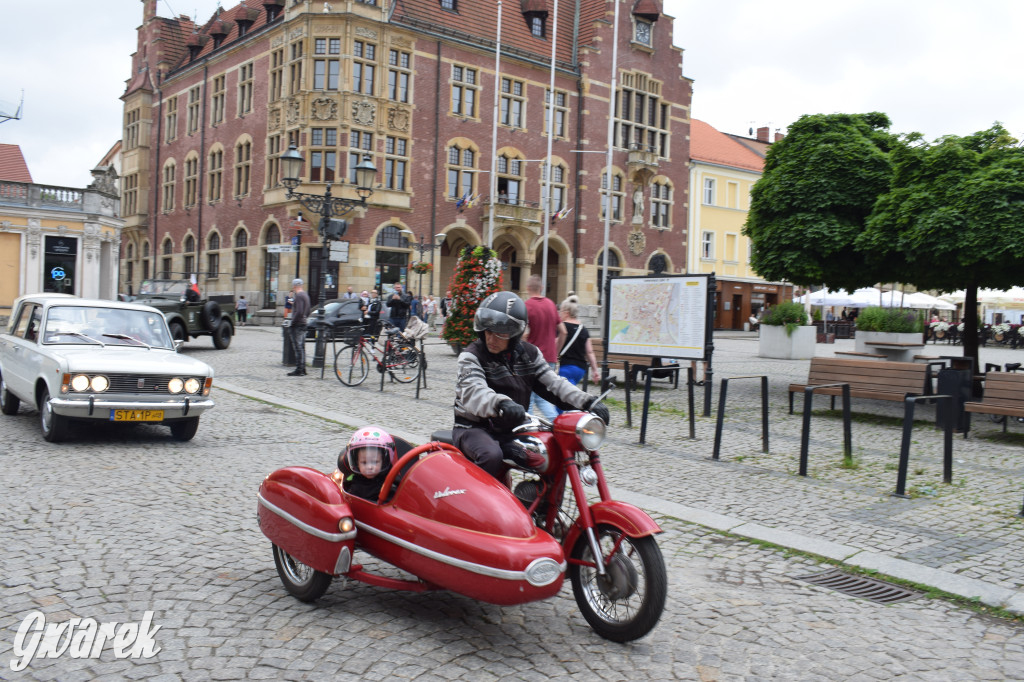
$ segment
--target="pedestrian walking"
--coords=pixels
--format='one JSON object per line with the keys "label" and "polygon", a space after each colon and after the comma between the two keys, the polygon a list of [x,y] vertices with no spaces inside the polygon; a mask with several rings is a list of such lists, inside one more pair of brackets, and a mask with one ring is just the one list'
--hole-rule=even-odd
{"label": "pedestrian walking", "polygon": [[243,294],[236,303],[236,318],[240,326],[245,326],[247,321],[247,312],[248,304]]}
{"label": "pedestrian walking", "polygon": [[[542,295],[542,281],[540,275],[532,275],[528,280],[527,291],[530,296],[525,303],[528,314],[529,325],[525,339],[539,349],[545,360],[553,370],[556,366],[557,352],[563,345],[566,333],[565,325],[560,321],[557,309],[553,301]],[[550,420],[554,419],[558,414],[555,406],[535,393],[531,397],[530,407],[531,411]]]}
{"label": "pedestrian walking", "polygon": [[311,306],[309,296],[304,290],[302,279],[296,278],[293,282],[294,300],[289,323],[291,338],[295,356],[296,364],[295,370],[288,373],[288,376],[306,376],[305,349],[305,339],[307,328],[307,320]]}
{"label": "pedestrian walking", "polygon": [[424,304],[424,310],[426,317],[426,322],[432,330],[436,330],[437,303],[432,295],[429,294]]}
{"label": "pedestrian walking", "polygon": [[579,298],[573,294],[563,301],[558,308],[560,317],[566,329],[567,339],[559,352],[559,375],[565,378],[574,385],[578,385],[586,373],[588,366],[591,370],[591,377],[594,384],[600,385],[600,373],[588,330],[578,319],[579,309]]}

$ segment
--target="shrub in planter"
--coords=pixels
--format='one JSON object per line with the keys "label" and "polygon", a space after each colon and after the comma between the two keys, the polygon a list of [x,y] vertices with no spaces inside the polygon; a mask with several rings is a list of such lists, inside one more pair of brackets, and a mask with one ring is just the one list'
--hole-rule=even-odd
{"label": "shrub in planter", "polygon": [[769,309],[760,322],[763,325],[776,326],[786,326],[787,335],[792,335],[793,331],[798,327],[808,325],[808,316],[806,311],[801,304],[794,302],[784,302]]}
{"label": "shrub in planter", "polygon": [[463,348],[477,338],[477,333],[473,329],[473,319],[477,308],[482,300],[491,294],[501,290],[502,284],[501,262],[496,252],[481,246],[464,248],[460,255],[450,286],[453,302],[444,326],[442,337],[454,347]]}
{"label": "shrub in planter", "polygon": [[924,325],[923,313],[915,312],[903,309],[893,308],[869,307],[861,311],[856,320],[856,327],[858,331],[872,331],[894,333],[923,333]]}

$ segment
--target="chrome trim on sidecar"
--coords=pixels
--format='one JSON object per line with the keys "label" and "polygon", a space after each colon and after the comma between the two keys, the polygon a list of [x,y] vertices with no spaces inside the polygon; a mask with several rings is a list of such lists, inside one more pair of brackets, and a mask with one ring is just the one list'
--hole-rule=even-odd
{"label": "chrome trim on sidecar", "polygon": [[302,530],[310,534],[330,542],[340,542],[350,540],[356,538],[356,531],[354,530],[348,533],[330,533],[314,527],[302,521],[296,517],[266,500],[262,495],[258,493],[258,500],[261,505]]}
{"label": "chrome trim on sidecar", "polygon": [[[553,582],[564,574],[567,565],[566,561],[558,562],[549,557],[536,558],[525,570],[517,571],[502,569],[475,563],[449,556],[423,547],[397,537],[356,520],[356,527],[403,548],[439,562],[448,565],[488,577],[513,581],[526,581],[539,588]],[[549,562],[558,568],[558,573],[539,570]],[[545,582],[533,582],[538,576]]]}

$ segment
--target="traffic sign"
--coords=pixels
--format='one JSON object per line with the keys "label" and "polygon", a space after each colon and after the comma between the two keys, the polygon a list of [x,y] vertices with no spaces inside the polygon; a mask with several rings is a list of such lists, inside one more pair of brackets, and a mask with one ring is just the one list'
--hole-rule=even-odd
{"label": "traffic sign", "polygon": [[306,229],[311,227],[311,223],[304,220],[292,219],[288,221],[288,229]]}
{"label": "traffic sign", "polygon": [[268,244],[267,249],[268,253],[282,253],[295,252],[299,251],[299,247],[297,245],[289,244]]}

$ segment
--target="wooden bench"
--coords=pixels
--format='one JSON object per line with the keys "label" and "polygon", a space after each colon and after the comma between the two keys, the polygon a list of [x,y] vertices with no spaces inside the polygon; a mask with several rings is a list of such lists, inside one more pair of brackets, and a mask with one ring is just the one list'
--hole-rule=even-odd
{"label": "wooden bench", "polygon": [[789,384],[789,411],[793,414],[793,393],[804,392],[807,387],[823,386],[814,393],[832,396],[832,410],[835,406],[835,397],[842,394],[842,387],[834,384],[848,384],[851,397],[900,402],[908,395],[927,395],[931,393],[931,366],[922,363],[886,362],[840,358],[816,357],[811,360],[808,378],[804,384]]}
{"label": "wooden bench", "polygon": [[[984,392],[981,401],[965,402],[964,409],[968,412],[980,413],[1010,417],[1024,417],[1024,374],[996,372],[988,372],[984,380]],[[1006,431],[1008,419],[1003,421],[1003,430]]]}
{"label": "wooden bench", "polygon": [[[626,378],[632,385],[636,385],[636,378],[638,374],[646,372],[649,368],[653,373],[658,372],[659,367],[651,367],[655,361],[656,357],[614,353],[609,353],[606,366],[604,362],[604,339],[591,337],[591,344],[599,365],[609,369],[624,370]],[[666,378],[678,389],[679,372],[674,370],[667,373]],[[583,389],[586,390],[586,382]],[[657,378],[655,374],[651,376]]]}

